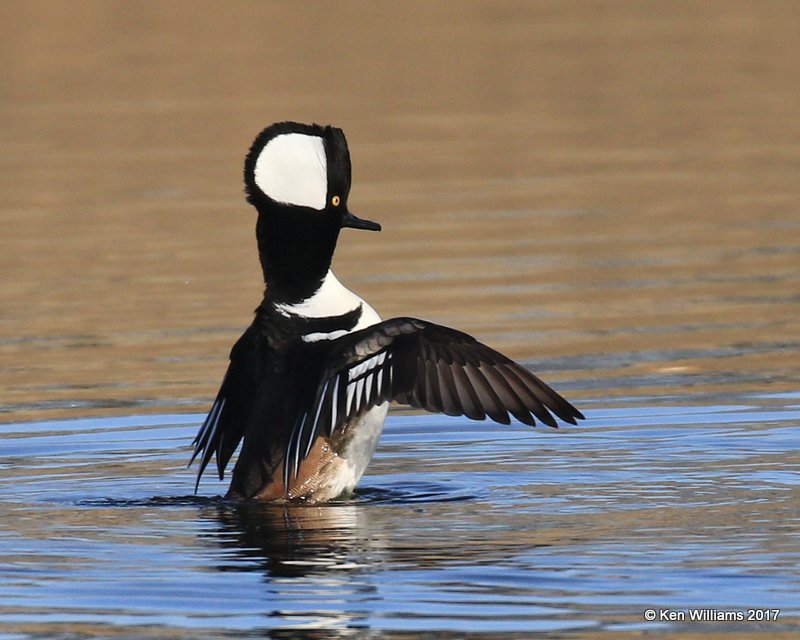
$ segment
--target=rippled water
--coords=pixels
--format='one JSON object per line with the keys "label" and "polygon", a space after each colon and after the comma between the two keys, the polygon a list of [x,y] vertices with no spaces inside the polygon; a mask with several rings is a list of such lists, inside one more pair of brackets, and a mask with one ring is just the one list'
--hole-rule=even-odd
{"label": "rippled water", "polygon": [[[198,496],[190,495],[194,474],[185,468],[191,438],[201,416],[167,415],[4,425],[0,551],[0,613],[6,631],[32,634],[239,636],[291,628],[295,637],[347,637],[356,628],[374,629],[389,637],[402,631],[436,632],[442,637],[471,633],[610,631],[622,638],[644,630],[692,628],[689,623],[645,622],[644,610],[707,608],[746,613],[748,609],[781,609],[779,620],[768,629],[800,632],[800,553],[796,538],[800,517],[800,395],[752,396],[744,402],[711,406],[644,405],[629,401],[587,411],[587,426],[551,431],[506,427],[437,416],[394,416],[389,420],[380,451],[354,499],[330,505],[286,507],[226,503],[217,495],[224,485],[204,480]],[[696,632],[727,630],[745,633],[764,628],[764,624],[705,622]]]}
{"label": "rippled water", "polygon": [[[708,637],[797,637],[800,632],[799,440],[800,320],[800,18],[795,1],[665,2],[417,2],[375,5],[349,0],[330,4],[75,1],[0,3],[0,512],[0,637],[498,637]],[[224,503],[225,484],[206,477],[194,497],[189,443],[221,380],[230,347],[249,322],[263,292],[253,236],[254,215],[242,197],[242,157],[257,131],[277,119],[329,122],[345,128],[355,171],[350,203],[356,213],[383,223],[381,234],[343,233],[334,265],[338,276],[386,317],[414,315],[462,329],[531,367],[585,412],[587,422],[555,431],[497,426],[393,410],[377,456],[353,501],[323,506],[282,508]],[[753,608],[761,622],[676,620],[697,607],[737,615]]]}

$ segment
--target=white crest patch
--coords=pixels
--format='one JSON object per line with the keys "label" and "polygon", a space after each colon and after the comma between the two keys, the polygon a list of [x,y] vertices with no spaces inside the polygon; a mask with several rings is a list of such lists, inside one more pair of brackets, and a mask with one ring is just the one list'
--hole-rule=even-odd
{"label": "white crest patch", "polygon": [[275,201],[288,204],[309,207],[319,210],[325,209],[327,196],[327,170],[326,157],[323,140],[318,136],[296,133],[288,133],[277,136],[268,142],[257,158],[254,169],[254,181],[264,194]]}

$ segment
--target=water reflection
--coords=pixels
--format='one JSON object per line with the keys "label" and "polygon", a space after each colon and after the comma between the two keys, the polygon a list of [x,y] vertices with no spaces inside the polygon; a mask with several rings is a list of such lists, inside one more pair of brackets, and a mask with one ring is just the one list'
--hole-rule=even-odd
{"label": "water reflection", "polygon": [[217,556],[224,561],[214,566],[220,572],[255,573],[264,574],[259,592],[250,596],[263,602],[264,615],[273,620],[278,627],[291,627],[291,633],[280,629],[272,632],[270,637],[298,637],[303,638],[348,637],[352,626],[364,626],[366,617],[360,602],[378,597],[370,576],[381,559],[384,533],[369,516],[370,511],[353,504],[305,505],[279,505],[244,503],[217,504],[206,516],[215,519],[219,528],[208,536],[226,552]]}
{"label": "water reflection", "polygon": [[[295,577],[322,575],[333,580],[338,572],[357,570],[363,566],[366,559],[380,549],[384,534],[369,516],[370,511],[353,504],[301,505],[277,505],[253,503],[227,503],[216,506],[213,514],[220,524],[219,531],[212,536],[224,548],[232,550],[234,554],[244,559],[257,560],[268,578]],[[224,571],[229,569],[226,565],[219,568]]]}

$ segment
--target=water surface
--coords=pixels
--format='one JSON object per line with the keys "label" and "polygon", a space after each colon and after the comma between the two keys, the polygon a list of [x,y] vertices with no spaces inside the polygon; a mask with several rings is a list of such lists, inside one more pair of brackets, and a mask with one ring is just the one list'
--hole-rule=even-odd
{"label": "water surface", "polygon": [[[401,631],[443,636],[545,632],[551,637],[605,631],[622,638],[666,628],[678,632],[800,632],[800,555],[796,536],[800,519],[800,395],[747,397],[747,402],[713,406],[645,405],[629,402],[587,411],[590,423],[556,432],[496,426],[445,417],[395,415],[390,420],[379,452],[355,498],[330,505],[286,507],[227,503],[218,496],[225,486],[205,479],[197,496],[191,495],[192,472],[185,468],[189,441],[201,416],[171,415],[5,425],[1,430],[8,461],[1,473],[0,616],[7,631],[34,635],[255,636],[291,629],[295,637],[349,637],[356,630],[372,630],[370,637],[400,637]],[[777,623],[649,623],[643,617],[647,608],[685,612],[697,607],[746,614],[749,609],[781,609]]]}

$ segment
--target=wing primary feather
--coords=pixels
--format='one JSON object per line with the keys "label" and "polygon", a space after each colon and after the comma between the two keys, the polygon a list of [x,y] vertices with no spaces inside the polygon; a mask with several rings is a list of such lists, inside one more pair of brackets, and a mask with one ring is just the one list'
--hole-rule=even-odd
{"label": "wing primary feather", "polygon": [[427,409],[429,405],[426,392],[427,375],[426,374],[426,355],[423,349],[416,359],[416,377],[415,394],[420,407]]}
{"label": "wing primary feather", "polygon": [[[224,441],[224,429],[219,435],[217,439],[217,445],[215,449],[215,452],[218,465],[218,471],[219,479],[222,480],[224,467],[219,464],[222,457],[222,452]],[[220,410],[220,415],[222,412],[223,406]],[[223,399],[223,404],[224,406],[225,399]]]}
{"label": "wing primary feather", "polygon": [[523,381],[527,381],[527,385],[530,390],[537,398],[544,405],[564,421],[572,424],[576,424],[576,419],[583,419],[582,414],[554,390],[532,373],[522,366],[512,362],[509,367],[514,370]]}
{"label": "wing primary feather", "polygon": [[217,398],[205,419],[197,435],[192,443],[195,447],[193,454],[189,463],[190,466],[200,451],[204,449],[207,442],[210,426],[219,412],[220,408],[221,399]]}
{"label": "wing primary feather", "polygon": [[507,412],[503,407],[503,404],[496,392],[477,366],[467,365],[464,369],[479,399],[481,408],[492,420],[501,424],[510,424],[510,419]]}
{"label": "wing primary feather", "polygon": [[431,359],[426,361],[425,374],[425,393],[427,401],[427,409],[435,411],[442,411],[444,406],[442,396],[440,389],[438,370],[435,360]]}
{"label": "wing primary feather", "polygon": [[451,368],[453,374],[454,382],[463,415],[476,420],[481,420],[485,419],[486,415],[481,409],[479,400],[472,385],[463,368],[459,366],[455,366]]}
{"label": "wing primary feather", "polygon": [[221,413],[225,403],[224,397],[216,409],[213,418],[208,427],[208,432],[204,436],[202,444],[203,454],[201,460],[202,466],[205,466],[213,453],[214,449],[212,445],[218,426]]}
{"label": "wing primary feather", "polygon": [[458,399],[458,393],[456,389],[451,365],[443,361],[437,362],[437,374],[439,378],[439,384],[442,403],[442,411],[447,415],[453,416],[462,414],[459,408]]}
{"label": "wing primary feather", "polygon": [[241,433],[226,429],[222,431],[220,438],[220,445],[217,452],[217,470],[221,480],[224,476],[224,471],[228,462],[235,451],[241,438]]}
{"label": "wing primary feather", "polygon": [[522,400],[514,390],[511,385],[494,363],[489,363],[485,366],[481,367],[481,371],[489,383],[500,398],[505,409],[509,411],[516,419],[530,426],[535,426],[535,421]]}
{"label": "wing primary feather", "polygon": [[526,383],[520,376],[516,368],[507,364],[502,366],[501,369],[514,390],[523,401],[530,412],[537,418],[550,427],[557,428],[557,423],[545,406],[542,403],[532,389],[530,383]]}
{"label": "wing primary feather", "polygon": [[[213,441],[219,422],[220,417],[225,404],[225,398],[222,398],[221,402],[212,408],[213,418],[211,413],[204,424],[201,441],[197,446],[195,454],[192,458],[193,461],[198,452],[202,449],[203,453],[201,460],[199,469],[196,477],[195,494],[199,486],[200,479],[212,456],[215,447],[210,446]],[[209,429],[207,436],[206,429]]]}

